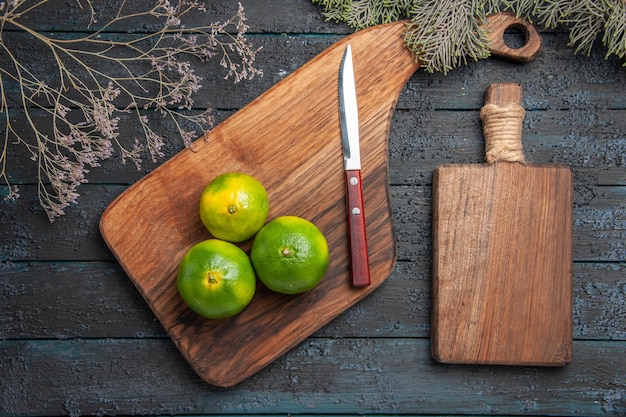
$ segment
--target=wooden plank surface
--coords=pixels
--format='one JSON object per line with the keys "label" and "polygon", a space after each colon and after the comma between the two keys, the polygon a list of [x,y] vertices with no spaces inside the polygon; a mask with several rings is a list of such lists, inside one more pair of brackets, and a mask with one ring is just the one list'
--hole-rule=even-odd
{"label": "wooden plank surface", "polygon": [[[114,262],[9,262],[2,266],[0,284],[5,291],[1,306],[5,311],[0,317],[0,339],[147,338],[166,338],[165,331],[119,265]],[[394,273],[382,286],[380,290],[314,333],[314,337],[347,338],[387,337],[428,338],[430,333],[430,273],[428,260],[414,261],[398,261]],[[581,262],[574,264],[573,303],[573,336],[580,340],[624,340],[626,336],[626,316],[621,314],[623,307],[623,290],[626,283],[626,263]]]}
{"label": "wooden plank surface", "polygon": [[[19,261],[85,261],[114,260],[113,255],[107,249],[97,227],[99,218],[107,205],[127,187],[118,185],[91,184],[84,187],[80,206],[69,210],[68,215],[55,221],[54,226],[50,224],[33,205],[37,189],[32,185],[20,187],[23,198],[5,205],[0,214],[0,221],[7,226],[0,231],[0,245],[4,260]],[[623,231],[626,220],[623,202],[626,198],[626,189],[622,186],[596,186],[589,189],[582,187],[575,195],[574,216],[574,260],[578,262],[623,262],[626,257],[626,249],[623,244],[624,235]],[[429,261],[431,228],[430,224],[431,208],[431,185],[391,185],[390,189],[399,260],[410,260]]]}
{"label": "wooden plank surface", "polygon": [[[16,202],[0,202],[0,356],[3,381],[0,385],[0,414],[19,416],[99,414],[204,414],[326,414],[489,415],[623,415],[626,411],[626,296],[626,168],[626,70],[615,60],[604,61],[602,47],[594,49],[591,57],[574,56],[565,33],[543,33],[543,52],[533,64],[521,65],[494,59],[477,62],[444,75],[419,72],[412,76],[401,94],[391,124],[389,155],[392,203],[399,258],[391,277],[376,291],[239,387],[219,390],[203,382],[187,364],[105,246],[96,225],[106,205],[144,174],[114,158],[89,174],[90,183],[82,186],[80,204],[51,226],[36,204],[33,170],[26,162],[9,167],[23,197]],[[561,369],[437,365],[430,357],[429,347],[432,170],[444,163],[481,163],[484,149],[478,114],[486,85],[496,81],[522,82],[525,94],[525,142],[531,162],[567,164],[574,172],[574,250],[573,287],[574,355],[572,363]],[[201,68],[207,100],[217,109],[218,120],[225,119],[333,43],[353,31],[342,25],[323,21],[316,6],[307,0],[245,0],[254,43],[264,46],[257,59],[265,77],[234,85],[224,83],[220,74]],[[64,3],[36,22],[46,31],[73,30],[80,13]],[[207,2],[214,16],[228,16],[236,2]],[[182,142],[168,142],[167,158],[182,150]],[[122,138],[132,144],[132,134]]]}
{"label": "wooden plank surface", "polygon": [[[17,374],[3,392],[3,410],[11,415],[95,415],[103,412],[154,415],[288,415],[300,410],[309,415],[357,415],[365,409],[376,415],[552,415],[575,416],[623,415],[624,400],[619,378],[626,342],[576,342],[574,348],[580,359],[566,367],[554,368],[440,365],[430,358],[428,341],[424,339],[388,338],[355,339],[349,338],[316,338],[304,342],[256,375],[233,388],[219,389],[203,382],[180,356],[171,341],[164,339],[127,339],[0,342],[1,364],[10,376]],[[48,375],[52,375],[64,383],[50,384]]]}

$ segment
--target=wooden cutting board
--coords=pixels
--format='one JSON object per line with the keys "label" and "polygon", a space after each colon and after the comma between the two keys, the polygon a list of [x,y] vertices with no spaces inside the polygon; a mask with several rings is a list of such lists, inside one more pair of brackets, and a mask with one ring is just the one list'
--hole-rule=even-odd
{"label": "wooden cutting board", "polygon": [[[327,49],[197,141],[128,189],[108,207],[101,218],[100,227],[104,239],[176,345],[197,373],[209,383],[219,386],[231,386],[254,374],[380,286],[392,272],[397,256],[388,181],[388,134],[395,103],[406,81],[419,66],[404,46],[402,22],[375,27],[347,37]],[[234,318],[212,321],[201,318],[186,307],[177,291],[176,274],[180,259],[193,244],[210,237],[199,219],[198,204],[201,191],[216,175],[228,171],[243,171],[259,179],[267,189],[271,206],[268,220],[281,215],[297,215],[314,222],[326,236],[330,250],[330,264],[326,276],[316,289],[302,295],[288,296],[271,292],[259,284],[257,293],[247,308]],[[352,44],[360,121],[362,172],[372,285],[354,289],[350,283],[349,246],[346,214],[343,163],[338,104],[338,75],[341,58],[348,43]],[[249,242],[241,246],[248,252]]]}
{"label": "wooden cutting board", "polygon": [[486,105],[481,112],[487,145],[487,164],[465,165],[444,165],[435,170],[433,180],[433,267],[432,354],[437,361],[449,363],[559,366],[570,362],[572,357],[572,246],[573,206],[572,175],[568,166],[529,164],[511,161],[521,157],[521,125],[523,116],[521,88],[518,84],[492,84],[486,92]]}

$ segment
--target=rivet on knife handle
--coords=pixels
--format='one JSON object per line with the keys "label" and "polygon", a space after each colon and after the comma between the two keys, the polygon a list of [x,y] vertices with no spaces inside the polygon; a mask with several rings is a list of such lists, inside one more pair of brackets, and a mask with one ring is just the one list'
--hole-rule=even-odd
{"label": "rivet on knife handle", "polygon": [[365,286],[370,285],[370,277],[368,251],[364,210],[360,170],[345,170],[347,189],[347,201],[350,242],[352,286]]}

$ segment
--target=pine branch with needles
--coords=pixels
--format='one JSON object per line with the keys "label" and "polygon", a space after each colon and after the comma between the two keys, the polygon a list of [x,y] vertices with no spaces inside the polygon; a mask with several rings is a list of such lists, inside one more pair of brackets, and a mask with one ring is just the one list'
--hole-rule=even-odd
{"label": "pine branch with needles", "polygon": [[607,59],[613,55],[626,63],[626,0],[469,0],[311,0],[323,8],[323,13],[327,20],[344,22],[357,31],[373,25],[409,18],[405,36],[406,45],[422,61],[422,67],[431,72],[440,71],[445,73],[469,60],[477,60],[489,56],[485,34],[480,28],[488,14],[500,11],[509,11],[549,29],[561,26],[569,29],[570,43],[576,53],[589,54],[598,40],[605,46]]}

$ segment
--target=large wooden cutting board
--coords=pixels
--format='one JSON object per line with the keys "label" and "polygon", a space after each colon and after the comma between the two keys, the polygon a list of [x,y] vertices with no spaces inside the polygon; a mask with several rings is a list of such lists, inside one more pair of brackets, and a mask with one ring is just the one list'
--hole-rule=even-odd
{"label": "large wooden cutting board", "polygon": [[[395,104],[404,84],[419,66],[404,46],[403,37],[404,23],[375,26],[347,37],[323,52],[200,139],[128,189],[108,207],[101,218],[100,229],[107,244],[186,359],[203,379],[216,386],[231,386],[254,374],[380,286],[392,272],[395,263],[396,249],[388,182],[388,133]],[[227,171],[243,171],[259,179],[267,188],[271,205],[269,219],[282,215],[297,215],[313,221],[326,236],[330,246],[330,266],[324,279],[316,289],[298,296],[287,296],[271,292],[261,285],[249,306],[234,318],[213,321],[201,318],[186,307],[176,289],[176,272],[180,259],[193,244],[210,237],[197,216],[199,196],[205,185],[217,175]],[[350,42],[353,52],[362,144],[362,172],[372,285],[354,289],[350,283],[349,248],[345,202],[343,163],[338,108],[338,70],[345,47]],[[241,247],[249,251],[250,241]]]}

